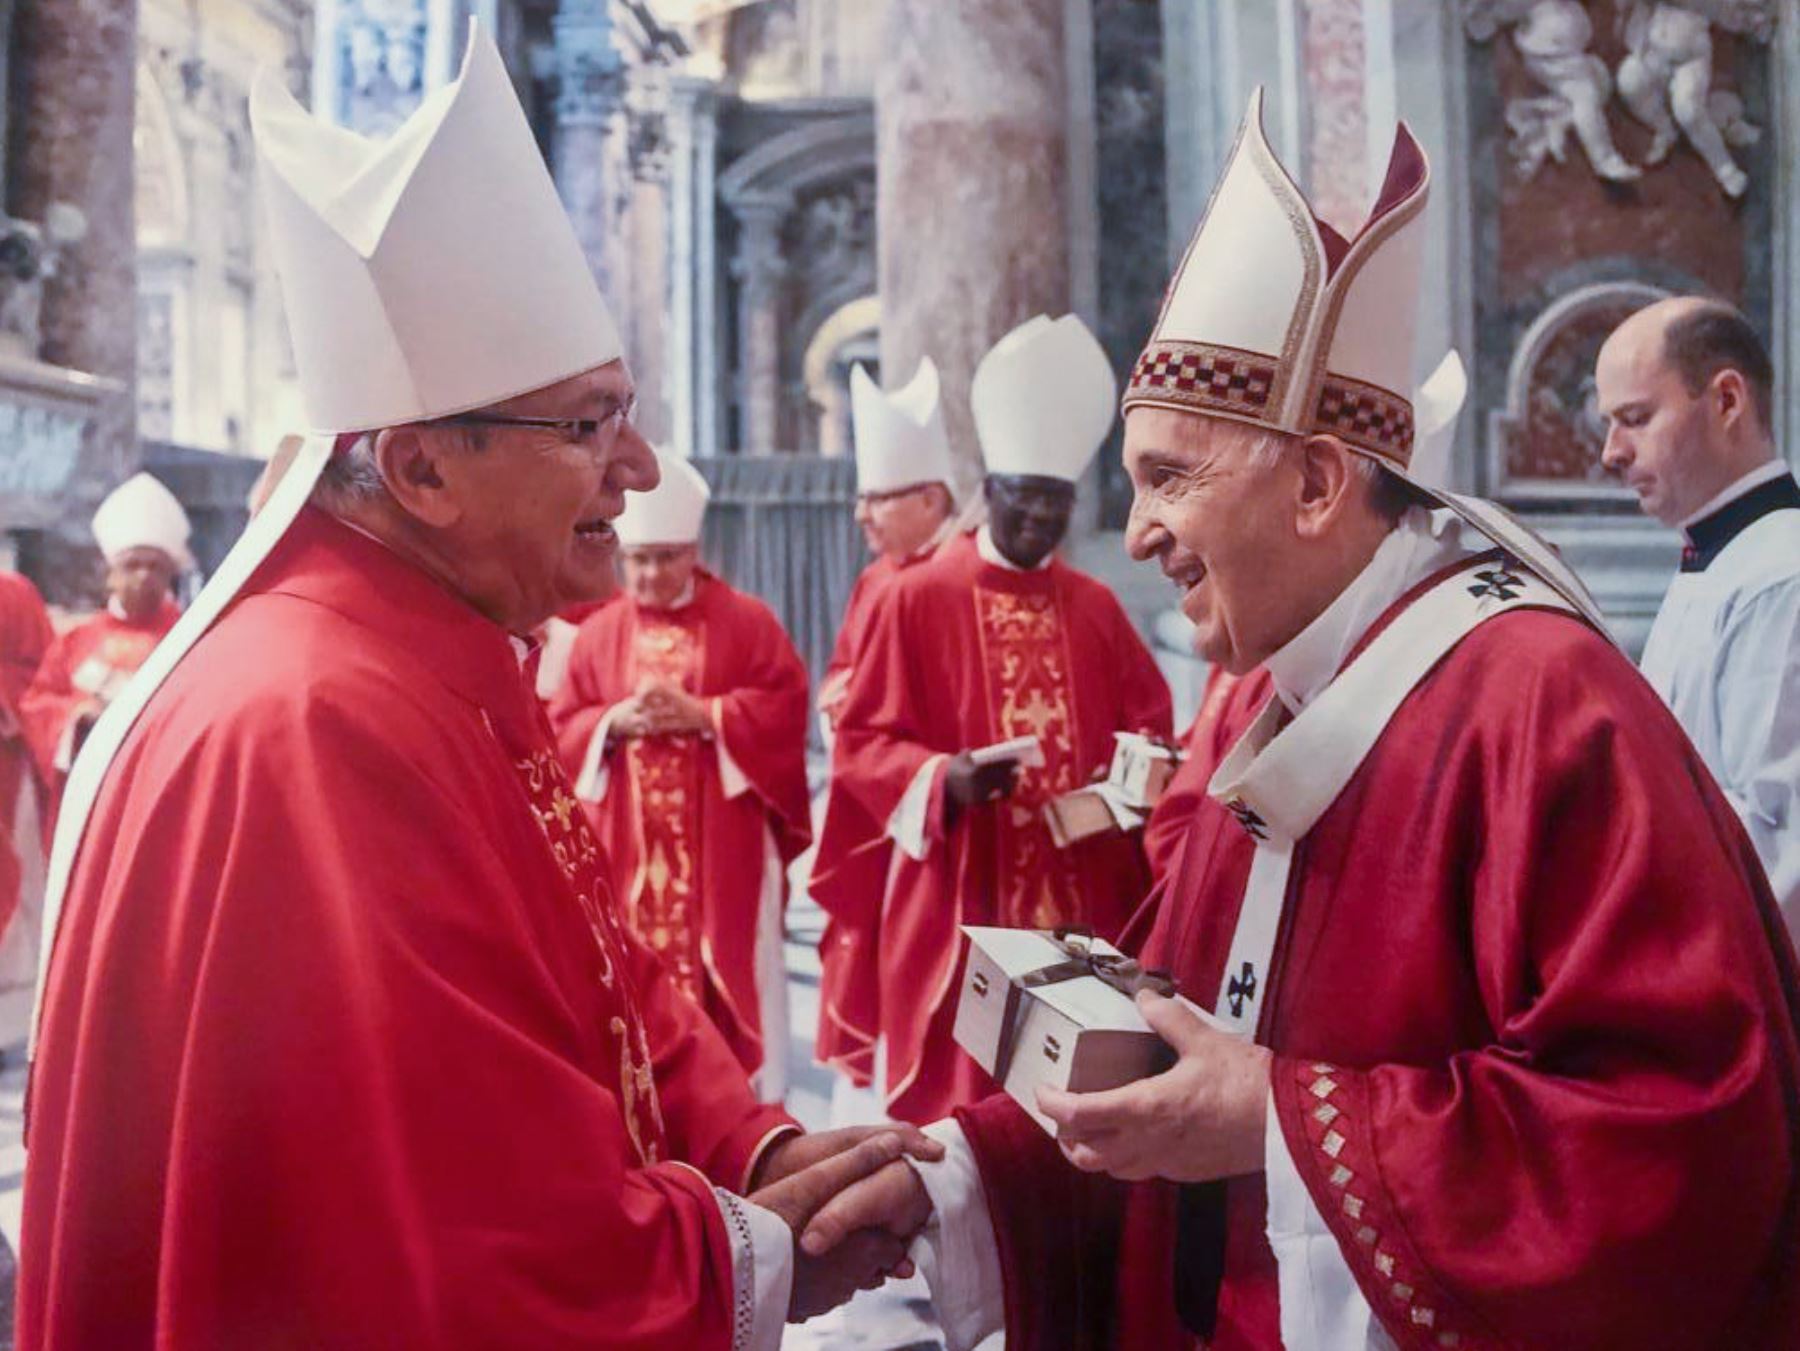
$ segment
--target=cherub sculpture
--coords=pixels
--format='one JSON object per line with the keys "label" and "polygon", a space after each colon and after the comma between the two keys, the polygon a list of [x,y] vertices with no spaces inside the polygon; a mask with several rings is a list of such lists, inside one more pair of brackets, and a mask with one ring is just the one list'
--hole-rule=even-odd
{"label": "cherub sculpture", "polygon": [[1619,18],[1629,54],[1618,67],[1618,91],[1630,112],[1654,133],[1646,164],[1662,164],[1684,133],[1726,194],[1737,199],[1747,190],[1749,178],[1732,154],[1728,142],[1746,144],[1755,140],[1759,132],[1742,119],[1742,105],[1733,94],[1713,90],[1713,25],[1767,42],[1774,23],[1773,0],[1685,0],[1681,3],[1665,3],[1660,0],[1622,0]]}
{"label": "cherub sculpture", "polygon": [[1641,170],[1626,160],[1615,145],[1605,112],[1614,87],[1606,63],[1590,50],[1595,30],[1586,6],[1577,0],[1465,0],[1465,22],[1472,39],[1486,42],[1503,28],[1512,28],[1512,40],[1532,78],[1547,91],[1545,95],[1512,99],[1504,113],[1512,136],[1512,154],[1522,176],[1531,177],[1547,159],[1566,161],[1568,136],[1572,130],[1597,175],[1612,182],[1628,182],[1641,176]]}

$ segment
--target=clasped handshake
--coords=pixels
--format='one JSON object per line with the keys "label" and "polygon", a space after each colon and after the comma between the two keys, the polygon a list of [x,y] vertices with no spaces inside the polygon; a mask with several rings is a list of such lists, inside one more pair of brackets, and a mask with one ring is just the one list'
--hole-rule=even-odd
{"label": "clasped handshake", "polygon": [[839,1306],[859,1290],[876,1288],[889,1278],[913,1274],[906,1252],[930,1217],[931,1206],[924,1188],[905,1156],[936,1162],[943,1157],[943,1147],[914,1128],[905,1126],[859,1127],[789,1137],[773,1145],[759,1167],[750,1201],[785,1220],[795,1239],[795,1272],[787,1320],[800,1322]]}

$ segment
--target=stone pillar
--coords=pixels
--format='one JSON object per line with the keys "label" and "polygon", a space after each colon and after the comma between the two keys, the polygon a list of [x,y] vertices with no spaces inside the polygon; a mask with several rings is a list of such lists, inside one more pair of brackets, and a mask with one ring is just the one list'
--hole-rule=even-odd
{"label": "stone pillar", "polygon": [[552,23],[561,90],[556,109],[554,176],[602,295],[614,304],[616,267],[610,246],[617,236],[615,224],[624,195],[619,178],[618,124],[623,121],[624,74],[613,40],[609,0],[563,0]]}
{"label": "stone pillar", "polygon": [[738,326],[739,346],[740,452],[765,455],[780,449],[778,442],[782,393],[780,363],[780,301],[787,266],[780,250],[780,228],[793,204],[791,195],[784,192],[747,193],[729,202],[741,230],[731,269],[740,286]]}
{"label": "stone pillar", "polygon": [[1064,0],[987,0],[980,4],[950,4],[940,0],[890,0],[877,86],[877,214],[882,368],[895,380],[908,378],[922,355],[932,355],[942,373],[946,430],[971,482],[979,473],[979,456],[966,396],[975,365],[1000,335],[1037,312],[1060,314],[1071,309]]}
{"label": "stone pillar", "polygon": [[43,296],[41,359],[119,382],[119,389],[98,404],[77,492],[90,497],[120,481],[137,462],[134,385],[136,366],[136,242],[133,193],[136,56],[136,5],[39,3],[20,6],[13,16],[11,166],[6,207],[13,216],[41,223],[54,205],[74,206],[85,219],[85,233],[67,249]]}
{"label": "stone pillar", "polygon": [[718,335],[722,317],[717,250],[717,99],[710,96],[695,104],[693,123],[693,155],[694,253],[690,262],[677,255],[677,266],[691,272],[694,284],[695,340],[694,344],[695,388],[695,454],[714,457],[720,450],[720,369]]}
{"label": "stone pillar", "polygon": [[[713,204],[711,165],[701,166],[702,150],[710,161],[713,150],[710,132],[715,96],[712,82],[680,75],[671,80],[669,95],[669,219],[670,287],[665,374],[670,420],[669,447],[685,457],[700,453],[700,385],[713,377],[713,368],[700,362],[698,350],[702,328],[711,328],[712,287],[702,285],[701,234],[707,234],[709,270]],[[701,295],[705,294],[708,308],[702,308]]]}
{"label": "stone pillar", "polygon": [[1365,103],[1364,0],[1304,0],[1303,54],[1306,84],[1309,91],[1306,156],[1308,192],[1317,214],[1349,238],[1360,227],[1374,198],[1369,188],[1369,128]]}

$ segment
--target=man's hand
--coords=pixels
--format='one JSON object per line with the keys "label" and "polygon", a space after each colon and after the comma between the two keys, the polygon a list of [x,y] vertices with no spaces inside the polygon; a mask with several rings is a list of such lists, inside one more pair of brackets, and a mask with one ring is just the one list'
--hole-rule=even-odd
{"label": "man's hand", "polygon": [[895,1132],[879,1132],[755,1191],[748,1199],[779,1216],[789,1227],[795,1239],[795,1272],[788,1313],[788,1321],[802,1321],[839,1305],[860,1289],[875,1288],[891,1273],[911,1274],[905,1258],[907,1239],[889,1231],[874,1230],[854,1235],[832,1253],[809,1252],[801,1247],[802,1236],[813,1217],[841,1191],[901,1158],[903,1139]]}
{"label": "man's hand", "polygon": [[993,802],[1010,796],[1016,787],[1020,771],[1020,764],[1014,760],[1004,760],[978,766],[967,750],[950,757],[945,770],[945,797],[953,814],[966,807]]}
{"label": "man's hand", "polygon": [[1263,1168],[1271,1054],[1264,1048],[1211,1028],[1174,1000],[1145,991],[1137,995],[1138,1006],[1146,1021],[1178,1053],[1177,1063],[1165,1073],[1116,1089],[1079,1095],[1047,1087],[1038,1089],[1038,1107],[1059,1126],[1058,1144],[1077,1168],[1129,1180],[1159,1177],[1181,1182],[1200,1182],[1257,1172]]}
{"label": "man's hand", "polygon": [[814,1256],[832,1251],[854,1235],[876,1228],[908,1241],[926,1224],[932,1213],[931,1201],[916,1170],[902,1158],[845,1189],[822,1207],[809,1223],[801,1239],[801,1251]]}
{"label": "man's hand", "polygon": [[913,1126],[896,1124],[889,1126],[858,1126],[826,1131],[790,1135],[771,1144],[759,1161],[751,1183],[752,1188],[769,1187],[826,1159],[850,1149],[875,1136],[890,1135],[898,1137],[903,1153],[935,1162],[944,1156],[944,1147]]}
{"label": "man's hand", "polygon": [[648,715],[651,725],[651,735],[675,735],[685,733],[699,733],[711,730],[711,720],[705,703],[676,685],[659,681],[640,691],[638,699]]}
{"label": "man's hand", "polygon": [[607,726],[607,737],[609,742],[619,741],[624,739],[652,735],[652,718],[641,697],[635,695],[622,701],[617,705]]}

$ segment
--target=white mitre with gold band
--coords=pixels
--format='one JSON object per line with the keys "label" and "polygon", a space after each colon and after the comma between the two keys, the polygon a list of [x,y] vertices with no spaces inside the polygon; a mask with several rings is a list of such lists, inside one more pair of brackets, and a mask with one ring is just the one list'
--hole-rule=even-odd
{"label": "white mitre with gold band", "polygon": [[[1158,321],[1129,381],[1122,408],[1157,407],[1223,418],[1294,435],[1330,434],[1460,515],[1550,584],[1604,633],[1604,621],[1585,585],[1542,538],[1493,503],[1449,492],[1447,482],[1423,480],[1412,471],[1417,419],[1412,399],[1416,316],[1421,288],[1430,169],[1426,154],[1404,124],[1398,125],[1384,183],[1365,225],[1349,240],[1320,220],[1267,141],[1262,122],[1263,94],[1256,91],[1222,177],[1168,290]],[[1448,474],[1447,444],[1432,471]]]}
{"label": "white mitre with gold band", "polygon": [[686,459],[655,448],[660,475],[657,485],[647,492],[627,492],[624,509],[613,525],[621,544],[627,547],[696,543],[700,537],[706,507],[712,493],[704,477]]}
{"label": "white mitre with gold band", "polygon": [[900,388],[884,392],[860,363],[853,367],[850,379],[857,491],[863,494],[881,494],[937,482],[953,490],[956,479],[954,461],[942,418],[940,377],[932,358],[923,356],[911,379]]}
{"label": "white mitre with gold band", "polygon": [[52,951],[61,904],[86,823],[112,758],[149,699],[278,543],[306,504],[328,460],[362,432],[469,411],[547,386],[620,358],[620,341],[493,41],[473,24],[458,79],[436,91],[384,142],[315,120],[289,95],[282,71],[265,67],[251,92],[251,119],[305,413],[312,429],[263,506],[200,594],[91,732],[65,786],[48,869],[38,997]]}
{"label": "white mitre with gold band", "polygon": [[979,363],[972,379],[970,405],[986,470],[989,474],[1041,476],[1076,482],[1091,462],[1116,417],[1117,382],[1102,346],[1079,317],[1070,313],[1054,320],[1040,313],[1003,336]]}

